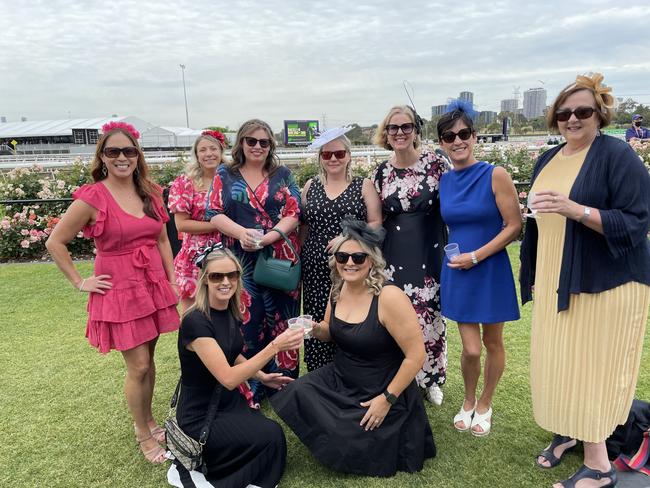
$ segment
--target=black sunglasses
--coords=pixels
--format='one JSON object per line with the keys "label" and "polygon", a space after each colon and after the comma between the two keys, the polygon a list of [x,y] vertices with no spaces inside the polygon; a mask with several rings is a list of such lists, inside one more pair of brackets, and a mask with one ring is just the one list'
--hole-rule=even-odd
{"label": "black sunglasses", "polygon": [[342,264],[346,264],[351,256],[353,263],[359,265],[364,263],[369,253],[362,252],[348,253],[339,251],[334,253],[334,256],[337,263]]}
{"label": "black sunglasses", "polygon": [[333,155],[334,155],[336,159],[342,159],[346,156],[347,152],[347,150],[339,150],[335,151],[322,151],[321,153],[321,157],[325,160],[330,160],[332,156]]}
{"label": "black sunglasses", "polygon": [[584,107],[579,107],[574,110],[566,109],[558,110],[555,114],[557,121],[561,122],[565,122],[570,119],[571,115],[575,115],[577,119],[583,120],[589,118],[593,115],[596,110],[592,107],[582,106]]}
{"label": "black sunglasses", "polygon": [[106,147],[103,149],[103,153],[106,157],[111,158],[118,158],[120,153],[123,153],[125,157],[130,158],[137,157],[139,153],[138,149],[134,146],[128,146],[123,148],[113,147]]}
{"label": "black sunglasses", "polygon": [[407,135],[412,133],[415,127],[415,123],[404,123],[406,124],[399,125],[393,124],[389,124],[385,126],[386,132],[390,135],[396,135],[401,128],[403,134]]}
{"label": "black sunglasses", "polygon": [[214,283],[219,283],[223,282],[224,277],[228,279],[228,281],[236,281],[240,275],[239,271],[235,270],[230,272],[225,273],[219,272],[214,272],[208,273],[207,277],[209,282]]}
{"label": "black sunglasses", "polygon": [[255,147],[259,141],[259,143],[260,147],[264,149],[269,148],[271,144],[271,140],[269,139],[257,139],[253,137],[245,136],[244,140],[249,147]]}
{"label": "black sunglasses", "polygon": [[456,133],[452,131],[446,131],[441,134],[440,138],[446,143],[450,144],[454,142],[457,136],[463,141],[465,141],[471,138],[473,134],[472,130],[468,128],[465,128],[460,130]]}

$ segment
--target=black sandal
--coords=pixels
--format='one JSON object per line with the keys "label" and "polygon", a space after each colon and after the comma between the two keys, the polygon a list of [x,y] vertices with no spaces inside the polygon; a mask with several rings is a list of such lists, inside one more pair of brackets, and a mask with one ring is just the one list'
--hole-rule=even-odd
{"label": "black sandal", "polygon": [[611,482],[606,485],[603,485],[599,488],[606,488],[615,487],[617,483],[617,476],[616,471],[612,465],[611,469],[607,472],[604,472],[592,469],[583,464],[577,472],[568,479],[561,482],[561,485],[565,488],[574,488],[577,482],[582,479],[587,479],[600,480],[604,478],[609,478]]}
{"label": "black sandal", "polygon": [[[554,449],[559,446],[573,440],[573,438],[566,436],[562,436],[558,434],[555,434],[549,447],[537,455],[535,462],[541,469],[549,469],[558,465],[565,454],[573,450],[578,445],[576,440],[576,444],[564,450],[559,458],[554,455]],[[542,457],[549,462],[549,466],[544,465],[538,461],[538,457]]]}

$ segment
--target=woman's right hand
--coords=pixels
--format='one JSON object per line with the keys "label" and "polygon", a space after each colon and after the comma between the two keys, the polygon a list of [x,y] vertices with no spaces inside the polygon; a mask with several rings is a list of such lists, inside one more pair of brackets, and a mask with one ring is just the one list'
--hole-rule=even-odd
{"label": "woman's right hand", "polygon": [[279,352],[289,350],[299,349],[303,345],[304,331],[303,327],[295,329],[287,329],[276,337],[272,342],[278,350]]}
{"label": "woman's right hand", "polygon": [[111,275],[107,275],[103,275],[95,276],[91,276],[82,281],[81,285],[78,287],[80,292],[97,293],[104,295],[106,293],[104,290],[112,289],[112,283],[106,280],[111,279]]}
{"label": "woman's right hand", "polygon": [[261,238],[260,229],[252,229],[244,228],[239,238],[240,243],[244,251],[253,252],[259,250],[261,247],[258,245]]}

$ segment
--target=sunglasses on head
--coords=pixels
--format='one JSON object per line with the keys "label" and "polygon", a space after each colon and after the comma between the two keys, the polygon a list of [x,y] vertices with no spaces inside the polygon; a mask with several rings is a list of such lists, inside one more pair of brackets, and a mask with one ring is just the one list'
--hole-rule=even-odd
{"label": "sunglasses on head", "polygon": [[593,115],[596,110],[592,107],[582,106],[584,107],[579,107],[574,110],[566,109],[559,110],[555,113],[557,121],[561,122],[565,122],[570,119],[571,115],[575,115],[577,119],[583,120],[589,118]]}
{"label": "sunglasses on head", "polygon": [[260,147],[264,149],[269,148],[271,144],[271,140],[269,139],[259,139],[252,137],[247,136],[243,138],[245,139],[244,140],[249,147],[255,147],[259,142]]}
{"label": "sunglasses on head", "polygon": [[125,157],[130,158],[137,157],[139,153],[137,148],[134,146],[128,146],[123,148],[113,147],[106,147],[103,149],[103,153],[106,157],[111,158],[118,158],[120,153],[123,153]]}
{"label": "sunglasses on head", "polygon": [[214,283],[219,283],[223,282],[224,277],[228,279],[228,281],[236,281],[240,275],[239,271],[236,270],[234,271],[224,273],[220,272],[214,272],[208,273],[207,277],[209,282]]}
{"label": "sunglasses on head", "polygon": [[321,153],[321,157],[325,160],[330,160],[333,154],[337,160],[338,159],[342,159],[346,156],[347,152],[347,150],[338,150],[336,151],[322,151]]}
{"label": "sunglasses on head", "polygon": [[348,253],[339,251],[334,253],[334,256],[337,263],[342,264],[346,264],[351,256],[353,263],[359,265],[364,263],[369,253],[362,252]]}
{"label": "sunglasses on head", "polygon": [[452,131],[446,131],[441,134],[440,138],[446,143],[450,144],[454,142],[457,136],[463,141],[465,141],[471,138],[473,134],[472,130],[468,128],[465,128],[460,130],[456,133]]}
{"label": "sunglasses on head", "polygon": [[407,135],[412,133],[415,127],[415,123],[404,123],[406,124],[399,125],[393,124],[389,124],[385,126],[386,132],[390,135],[396,135],[401,128],[403,134]]}

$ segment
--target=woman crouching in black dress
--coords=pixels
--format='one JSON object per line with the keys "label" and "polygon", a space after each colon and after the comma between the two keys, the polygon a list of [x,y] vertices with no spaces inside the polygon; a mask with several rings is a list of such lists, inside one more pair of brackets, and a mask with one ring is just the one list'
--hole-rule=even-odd
{"label": "woman crouching in black dress", "polygon": [[188,472],[178,461],[173,464],[168,473],[168,480],[171,485],[179,487],[199,487],[241,488],[250,484],[265,488],[277,485],[284,471],[286,459],[286,441],[280,425],[249,408],[245,399],[238,391],[238,385],[253,376],[268,387],[279,389],[293,380],[278,373],[264,373],[260,369],[279,352],[299,348],[303,339],[303,329],[285,331],[279,335],[260,352],[247,361],[241,354],[244,344],[240,330],[242,315],[240,296],[242,289],[242,268],[236,257],[219,243],[206,249],[196,261],[202,269],[198,282],[195,302],[184,315],[178,339],[178,349],[181,367],[181,381],[180,396],[177,407],[177,417],[180,427],[193,438],[199,438],[215,388],[219,388],[217,412],[210,426],[210,433],[202,452],[207,475],[196,471]]}
{"label": "woman crouching in black dress", "polygon": [[321,341],[333,341],[338,345],[334,361],[297,379],[270,399],[273,408],[320,462],[337,471],[374,476],[392,476],[398,471],[414,472],[422,469],[424,460],[435,456],[435,446],[421,396],[414,380],[425,359],[422,334],[415,311],[406,295],[396,286],[385,286],[384,263],[380,250],[382,235],[364,222],[343,219],[342,224],[343,234],[333,240],[330,261],[332,272],[332,290],[324,321],[314,325],[313,335]]}

